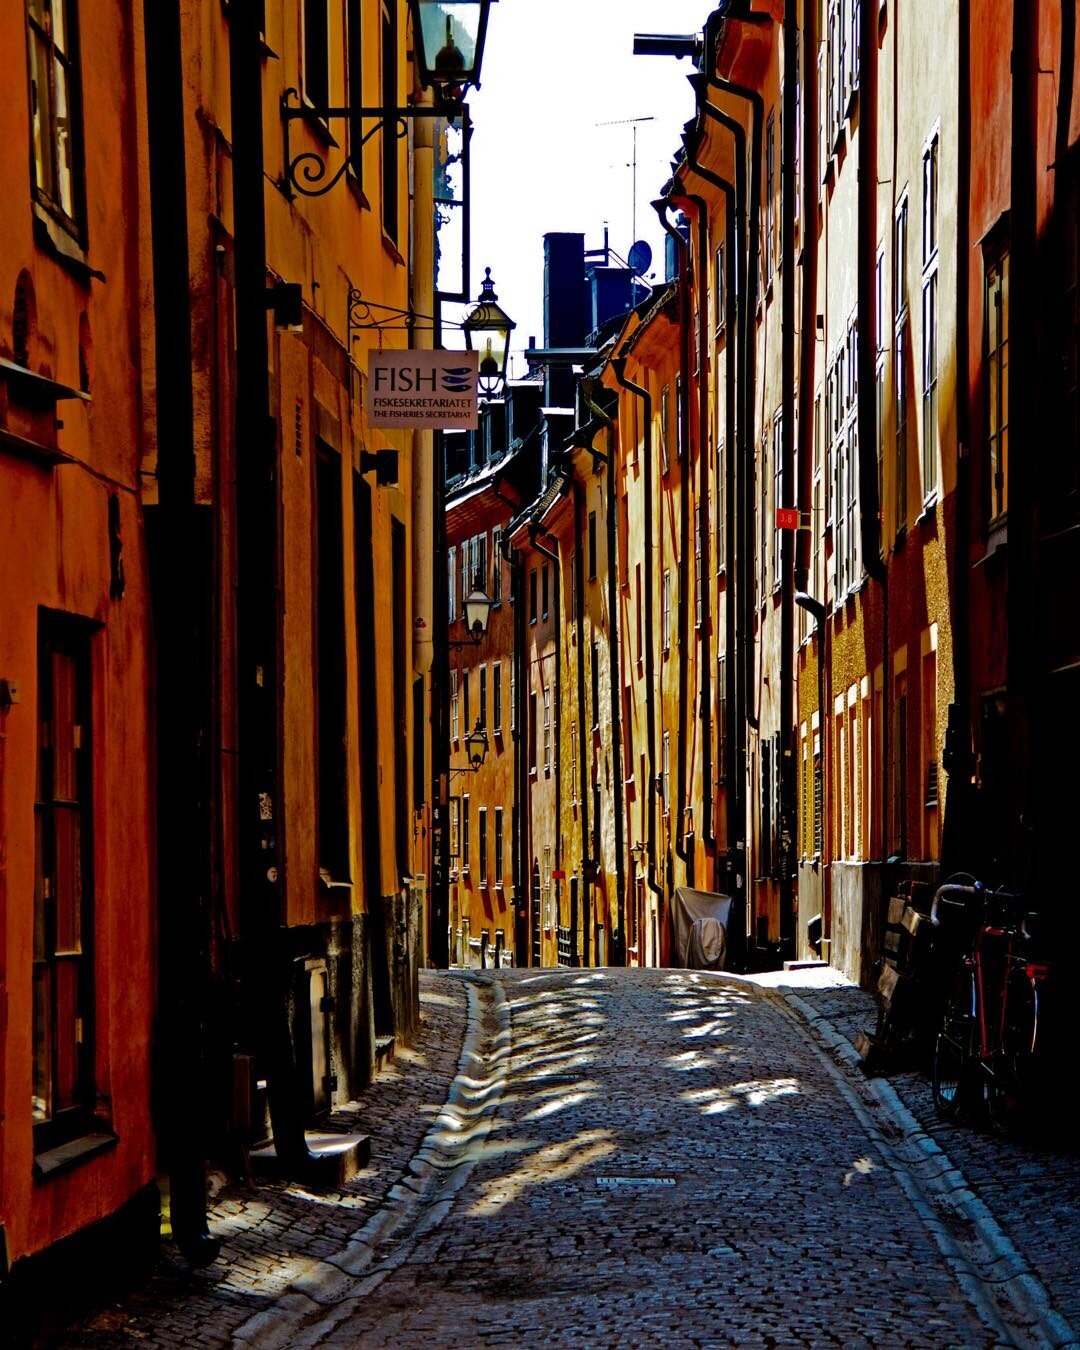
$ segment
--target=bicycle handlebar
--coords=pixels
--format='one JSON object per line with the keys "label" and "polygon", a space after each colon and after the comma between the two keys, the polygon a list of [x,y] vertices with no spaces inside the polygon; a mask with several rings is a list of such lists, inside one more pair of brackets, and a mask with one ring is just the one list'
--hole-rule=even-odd
{"label": "bicycle handlebar", "polygon": [[968,901],[974,898],[980,899],[984,908],[992,900],[1012,907],[1017,914],[1022,913],[1024,896],[999,890],[991,890],[977,882],[973,884],[947,883],[940,886],[935,893],[932,904],[930,920],[933,927],[940,927],[942,919],[941,905],[954,906],[966,910]]}

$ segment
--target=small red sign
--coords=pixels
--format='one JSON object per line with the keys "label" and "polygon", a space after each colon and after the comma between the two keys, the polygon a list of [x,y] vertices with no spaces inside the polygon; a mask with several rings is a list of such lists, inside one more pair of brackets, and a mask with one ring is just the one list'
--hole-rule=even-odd
{"label": "small red sign", "polygon": [[555,880],[564,880],[566,875],[564,869],[554,869],[551,874],[552,878]]}
{"label": "small red sign", "polygon": [[781,507],[776,509],[776,527],[782,530],[797,530],[799,527],[799,513],[797,508],[785,508]]}

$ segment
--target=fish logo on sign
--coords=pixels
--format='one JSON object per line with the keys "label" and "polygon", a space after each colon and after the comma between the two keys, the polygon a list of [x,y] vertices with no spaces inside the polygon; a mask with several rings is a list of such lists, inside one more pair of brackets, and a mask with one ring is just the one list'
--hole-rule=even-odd
{"label": "fish logo on sign", "polygon": [[444,390],[453,393],[467,393],[475,380],[475,372],[469,365],[459,367],[447,367],[442,373],[442,385]]}

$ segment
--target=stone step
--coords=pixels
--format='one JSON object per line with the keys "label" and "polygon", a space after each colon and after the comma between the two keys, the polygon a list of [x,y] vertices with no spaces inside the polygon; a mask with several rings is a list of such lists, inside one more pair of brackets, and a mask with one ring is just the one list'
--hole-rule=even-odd
{"label": "stone step", "polygon": [[309,1156],[308,1164],[298,1169],[286,1169],[278,1157],[276,1148],[272,1140],[251,1151],[250,1157],[252,1168],[266,1175],[280,1177],[293,1174],[299,1169],[304,1175],[296,1177],[310,1184],[328,1188],[339,1188],[358,1174],[369,1162],[371,1155],[371,1138],[366,1134],[305,1130],[305,1140]]}

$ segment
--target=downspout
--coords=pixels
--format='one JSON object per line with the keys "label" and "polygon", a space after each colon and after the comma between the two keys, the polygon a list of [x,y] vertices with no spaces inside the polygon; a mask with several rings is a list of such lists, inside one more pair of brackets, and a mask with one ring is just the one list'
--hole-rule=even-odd
{"label": "downspout", "polygon": [[291,964],[289,951],[281,817],[280,615],[279,499],[276,428],[270,413],[267,327],[262,75],[263,62],[258,7],[251,2],[231,6],[229,35],[234,203],[236,345],[236,443],[240,450],[237,467],[239,733],[241,894],[244,933],[251,938],[246,972],[256,993],[256,1032],[268,1074],[271,1122],[277,1154],[285,1171],[310,1176],[318,1161],[307,1148],[289,1011]]}
{"label": "downspout", "polygon": [[550,560],[554,567],[553,585],[554,593],[555,687],[555,720],[554,727],[556,814],[555,858],[557,867],[561,867],[562,824],[561,719],[561,692],[562,680],[561,657],[561,572],[559,554],[539,542],[539,536],[546,532],[537,521],[529,520],[529,534],[531,546],[542,556]]}
{"label": "downspout", "polygon": [[[749,694],[754,682],[754,642],[748,639],[754,630],[753,578],[754,538],[754,487],[756,388],[756,320],[760,223],[761,168],[764,110],[764,100],[760,93],[705,71],[704,90],[742,98],[751,106],[751,143],[748,245],[744,274],[745,292],[743,347],[744,375],[742,380],[745,460],[741,490],[739,527],[742,582],[741,627],[745,638],[742,666],[744,721],[751,729],[758,729],[758,718]],[[745,158],[745,128],[709,103],[703,92],[698,104],[704,114],[732,130],[737,126],[736,188],[742,201],[746,202],[745,170],[741,168]],[[704,59],[709,63],[715,62],[714,50],[707,47]],[[739,179],[740,170],[744,175],[741,185]],[[696,77],[690,77],[697,89]]]}
{"label": "downspout", "polygon": [[[726,285],[733,302],[734,319],[729,322],[725,362],[726,379],[725,528],[726,555],[725,662],[726,741],[731,761],[727,768],[727,862],[730,884],[739,892],[744,884],[747,833],[746,808],[747,750],[746,737],[747,666],[739,647],[739,635],[745,630],[739,612],[749,591],[752,614],[752,578],[743,547],[739,525],[741,514],[739,491],[741,480],[749,474],[752,495],[753,445],[747,446],[746,404],[738,396],[745,386],[747,343],[745,220],[745,134],[740,123],[730,119],[735,141],[736,185],[699,163],[693,145],[687,144],[688,167],[724,194],[726,205]],[[699,101],[704,99],[703,89],[699,87]]]}
{"label": "downspout", "polygon": [[711,633],[712,620],[709,524],[711,516],[709,497],[710,429],[708,391],[708,217],[705,199],[694,195],[687,196],[698,212],[698,264],[696,272],[698,323],[698,438],[699,460],[698,511],[698,548],[701,558],[701,621],[699,629],[699,667],[701,747],[702,834],[704,847],[712,854],[715,874],[716,846],[714,819],[712,725],[713,710]]}
{"label": "downspout", "polygon": [[678,413],[680,432],[679,476],[680,480],[680,526],[678,568],[678,695],[676,799],[673,817],[676,855],[684,865],[684,875],[688,859],[684,831],[686,799],[686,716],[688,673],[687,653],[688,623],[686,564],[689,551],[690,533],[689,471],[690,463],[689,389],[690,379],[690,360],[689,245],[681,234],[669,226],[665,216],[661,216],[661,223],[676,241],[680,262],[678,279],[680,346],[680,392]]}
{"label": "downspout", "polygon": [[655,698],[654,693],[655,663],[653,625],[653,585],[652,562],[653,539],[652,460],[652,397],[646,388],[630,381],[625,375],[626,357],[611,357],[611,367],[620,386],[641,399],[644,416],[644,555],[646,577],[645,596],[645,646],[647,694],[646,703],[649,774],[648,887],[662,904],[665,893],[656,878],[655,818],[656,808]]}
{"label": "downspout", "polygon": [[[783,141],[781,149],[781,303],[782,309],[781,374],[782,378],[781,481],[783,507],[790,508],[796,499],[794,475],[795,465],[794,423],[795,403],[795,186],[794,159],[797,133],[798,19],[795,3],[785,4],[783,24],[784,81],[783,88]],[[795,532],[780,531],[781,635],[779,711],[780,755],[775,770],[779,776],[780,817],[778,828],[777,867],[779,874],[779,933],[782,953],[793,959],[795,955],[796,919],[794,901],[793,866],[796,796],[794,747],[795,725],[794,672],[794,601],[793,584]]]}
{"label": "downspout", "polygon": [[[594,423],[588,447],[595,460],[605,464],[608,480],[608,497],[606,509],[609,671],[613,773],[616,800],[614,817],[616,872],[616,889],[618,936],[612,947],[615,964],[626,965],[626,903],[625,870],[623,864],[625,799],[623,753],[621,733],[621,681],[618,638],[618,581],[614,561],[617,556],[617,496],[611,456],[595,450],[591,442],[599,429]],[[593,401],[585,381],[581,382],[582,393],[593,416],[610,430],[614,420]]]}
{"label": "downspout", "polygon": [[859,479],[860,507],[860,543],[864,568],[870,577],[884,587],[888,576],[881,555],[881,529],[877,466],[876,350],[872,335],[876,333],[877,144],[877,11],[872,4],[863,4],[860,13],[860,61],[858,182],[859,188],[857,258],[858,277]]}
{"label": "downspout", "polygon": [[[199,802],[207,796],[199,749],[203,705],[208,694],[199,679],[199,587],[192,584],[192,568],[177,568],[174,559],[192,555],[197,547],[189,275],[182,35],[179,8],[151,5],[145,12],[145,56],[150,78],[147,93],[154,318],[160,544],[153,571],[157,642],[158,830],[159,997],[155,1052],[163,1092],[155,1121],[169,1173],[173,1230],[181,1253],[191,1265],[201,1267],[215,1260],[221,1246],[207,1231],[205,1147],[200,1123],[209,1089],[203,1067],[206,1049],[201,1030],[209,971],[204,949],[208,936],[199,916],[209,884],[207,825]],[[204,549],[197,573],[210,572]]]}
{"label": "downspout", "polygon": [[511,572],[511,594],[514,607],[514,646],[513,650],[514,696],[512,707],[514,750],[514,798],[512,810],[515,926],[515,961],[520,966],[527,966],[529,962],[529,935],[527,921],[531,872],[528,862],[528,835],[525,817],[528,789],[526,756],[527,730],[525,726],[524,665],[527,638],[523,568],[517,551],[510,548],[508,533],[502,542],[502,550]]}
{"label": "downspout", "polygon": [[[813,515],[814,420],[817,344],[818,235],[816,224],[816,206],[820,174],[817,126],[818,93],[816,60],[804,55],[801,72],[802,96],[802,297],[800,327],[797,460],[798,468],[798,504],[800,525],[809,518],[810,529],[800,528],[795,535],[794,591],[796,604],[806,609],[815,620],[819,734],[822,781],[822,812],[826,804],[825,779],[828,745],[825,720],[825,607],[809,595],[813,537],[823,526]],[[816,53],[818,45],[816,4],[803,5],[803,54]],[[831,939],[831,912],[827,890],[827,873],[824,856],[819,860],[822,894],[823,936]],[[813,737],[809,737],[810,771],[813,776]]]}
{"label": "downspout", "polygon": [[[590,816],[588,792],[588,757],[585,752],[586,742],[586,696],[584,618],[584,575],[583,558],[584,532],[584,487],[576,477],[573,484],[575,545],[574,590],[573,602],[578,652],[577,667],[579,782],[581,834],[581,915],[585,913],[584,901],[588,884],[586,862],[590,855],[589,824]],[[587,741],[591,750],[591,734]],[[572,939],[576,945],[576,933]]]}

